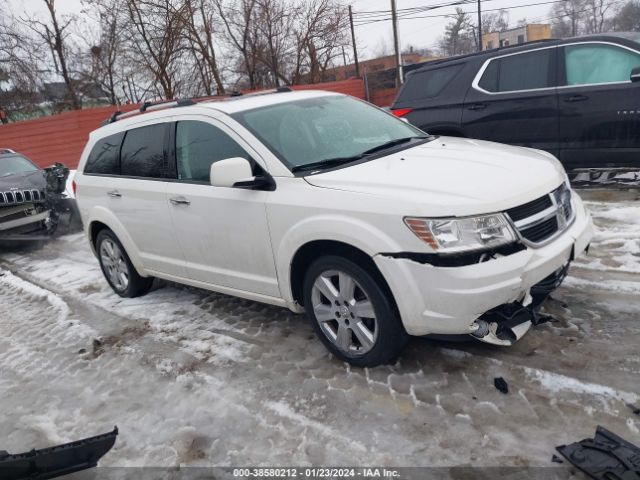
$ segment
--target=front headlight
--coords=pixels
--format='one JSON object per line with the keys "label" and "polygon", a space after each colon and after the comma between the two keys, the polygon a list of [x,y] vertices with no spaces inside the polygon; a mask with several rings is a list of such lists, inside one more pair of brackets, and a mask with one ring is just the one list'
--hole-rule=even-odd
{"label": "front headlight", "polygon": [[439,253],[453,253],[487,249],[511,243],[516,240],[516,236],[508,221],[503,214],[492,214],[483,216],[460,218],[432,219],[409,217],[405,217],[404,221],[413,233]]}

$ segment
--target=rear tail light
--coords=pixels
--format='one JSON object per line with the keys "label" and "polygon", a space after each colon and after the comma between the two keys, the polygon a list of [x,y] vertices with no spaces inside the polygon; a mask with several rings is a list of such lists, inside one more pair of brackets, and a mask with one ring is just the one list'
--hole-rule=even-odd
{"label": "rear tail light", "polygon": [[413,111],[413,109],[411,108],[400,108],[398,109],[393,109],[392,108],[391,113],[397,117],[401,118],[407,115]]}
{"label": "rear tail light", "polygon": [[73,181],[72,182],[72,191],[74,195],[76,195],[77,187],[75,180]]}

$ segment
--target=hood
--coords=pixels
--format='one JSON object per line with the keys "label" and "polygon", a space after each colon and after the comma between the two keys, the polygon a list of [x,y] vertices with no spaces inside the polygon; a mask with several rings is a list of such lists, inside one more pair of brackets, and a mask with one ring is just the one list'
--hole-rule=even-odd
{"label": "hood", "polygon": [[550,192],[564,181],[566,174],[560,162],[552,155],[538,150],[509,146],[485,141],[447,137],[440,137],[435,140],[397,153],[352,166],[305,177],[306,182],[318,187],[386,197],[392,200],[410,202],[416,205],[415,213],[406,214],[426,214],[436,216],[458,216],[480,214],[499,211],[526,203]]}
{"label": "hood", "polygon": [[46,180],[44,171],[40,170],[15,174],[4,177],[0,177],[0,191],[9,191],[13,188],[21,190],[34,189],[41,190],[45,190],[46,184]]}

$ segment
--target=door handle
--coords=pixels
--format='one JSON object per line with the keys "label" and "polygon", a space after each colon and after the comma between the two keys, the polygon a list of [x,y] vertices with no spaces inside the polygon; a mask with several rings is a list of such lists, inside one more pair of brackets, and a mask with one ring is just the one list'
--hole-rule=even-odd
{"label": "door handle", "polygon": [[481,110],[486,108],[486,104],[480,103],[475,103],[477,104],[473,104],[467,107],[469,111],[470,110]]}
{"label": "door handle", "polygon": [[112,190],[112,191],[107,192],[107,195],[113,198],[119,198],[123,196],[116,190]]}
{"label": "door handle", "polygon": [[177,196],[179,197],[173,197],[169,199],[172,204],[177,206],[178,205],[190,205],[191,203],[189,200],[182,196]]}
{"label": "door handle", "polygon": [[565,102],[578,102],[588,100],[589,98],[588,96],[580,95],[574,95],[566,97],[565,98]]}

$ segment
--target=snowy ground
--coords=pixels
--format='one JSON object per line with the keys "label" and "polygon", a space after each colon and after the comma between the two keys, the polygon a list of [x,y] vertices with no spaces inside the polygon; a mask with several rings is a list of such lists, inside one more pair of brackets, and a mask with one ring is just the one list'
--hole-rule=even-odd
{"label": "snowy ground", "polygon": [[[625,404],[640,404],[640,193],[593,191],[584,193],[599,230],[589,258],[575,263],[565,284],[545,306],[558,322],[537,327],[513,348],[497,348],[475,343],[445,343],[416,338],[396,366],[355,370],[327,355],[304,318],[277,308],[191,288],[162,284],[144,298],[122,300],[110,291],[82,234],[67,235],[42,247],[0,252],[0,448],[15,453],[109,431],[117,423],[121,432],[114,449],[102,460],[102,466],[251,465],[393,465],[397,466],[508,465],[548,466],[555,446],[592,436],[598,423],[640,445],[640,420]],[[494,388],[492,380],[500,375],[508,381],[511,393],[503,395]]]}

